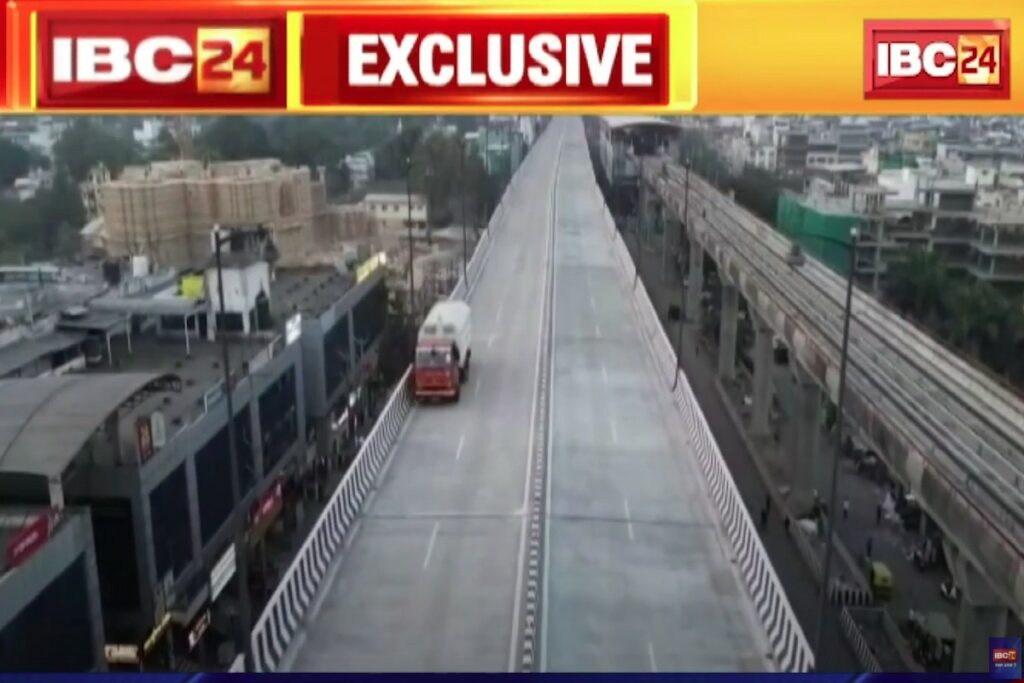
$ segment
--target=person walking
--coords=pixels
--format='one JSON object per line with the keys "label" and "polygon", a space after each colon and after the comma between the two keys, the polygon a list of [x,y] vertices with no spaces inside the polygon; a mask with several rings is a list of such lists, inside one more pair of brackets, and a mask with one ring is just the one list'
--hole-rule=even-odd
{"label": "person walking", "polygon": [[768,520],[768,508],[762,508],[760,515],[760,520],[761,528],[764,529],[766,528]]}
{"label": "person walking", "polygon": [[784,529],[787,534],[789,533],[790,523],[790,518],[787,514],[784,518]]}
{"label": "person walking", "polygon": [[844,499],[842,505],[842,511],[844,522],[848,517],[850,504],[848,499]]}
{"label": "person walking", "polygon": [[765,510],[770,512],[771,502],[771,495],[770,493],[766,493],[764,506]]}
{"label": "person walking", "polygon": [[870,560],[872,556],[873,542],[873,537],[869,536],[866,541],[865,547],[868,560]]}
{"label": "person walking", "polygon": [[880,525],[882,518],[883,508],[881,503],[876,504],[876,526]]}

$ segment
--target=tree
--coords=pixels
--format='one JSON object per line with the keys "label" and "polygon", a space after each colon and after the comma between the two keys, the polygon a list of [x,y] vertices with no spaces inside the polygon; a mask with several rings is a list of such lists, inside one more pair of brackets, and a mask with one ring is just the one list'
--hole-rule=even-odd
{"label": "tree", "polygon": [[165,161],[179,158],[181,153],[178,141],[166,125],[161,127],[154,144],[150,150],[148,156],[148,161]]}
{"label": "tree", "polygon": [[25,175],[30,169],[31,156],[29,151],[23,147],[6,139],[0,138],[0,188],[9,187],[13,184],[15,180]]}
{"label": "tree", "polygon": [[265,125],[247,117],[227,116],[218,118],[203,128],[197,140],[197,147],[216,160],[240,160],[256,158],[263,158],[273,155]]}
{"label": "tree", "polygon": [[416,148],[418,140],[422,132],[420,128],[406,127],[398,134],[387,140],[377,150],[375,156],[375,174],[378,179],[387,180],[394,180],[405,179],[408,168],[407,159],[412,155]]}
{"label": "tree", "polygon": [[343,154],[340,141],[332,129],[333,122],[329,119],[286,117],[281,117],[272,122],[270,127],[275,155],[286,164],[294,166],[335,166]]}
{"label": "tree", "polygon": [[79,182],[85,179],[90,169],[98,163],[103,163],[115,176],[125,166],[140,161],[140,154],[131,136],[116,135],[87,118],[75,119],[70,127],[66,129],[54,146],[54,154],[57,160],[57,165],[65,167],[73,180]]}
{"label": "tree", "polygon": [[0,261],[18,263],[46,258],[42,239],[44,224],[33,203],[11,200],[0,200]]}
{"label": "tree", "polygon": [[460,166],[460,155],[464,152],[458,140],[440,133],[434,133],[421,141],[414,153],[412,172],[412,184],[427,196],[428,204],[428,222],[433,226],[441,226],[451,221],[452,215],[449,203],[457,196],[456,191],[463,179],[459,177],[460,171],[465,171]]}
{"label": "tree", "polygon": [[80,193],[66,171],[62,169],[56,173],[52,187],[37,194],[32,200],[41,219],[43,227],[42,242],[45,253],[51,256],[66,257],[73,255],[66,247],[71,243],[77,252],[78,233],[84,225],[86,216]]}
{"label": "tree", "polygon": [[948,276],[941,258],[934,253],[921,250],[912,250],[906,258],[892,267],[885,290],[898,309],[931,324],[942,311],[945,291],[948,285]]}
{"label": "tree", "polygon": [[777,217],[777,205],[781,190],[781,184],[774,175],[762,169],[746,166],[740,176],[732,180],[730,184],[735,193],[736,201],[767,222],[774,223]]}

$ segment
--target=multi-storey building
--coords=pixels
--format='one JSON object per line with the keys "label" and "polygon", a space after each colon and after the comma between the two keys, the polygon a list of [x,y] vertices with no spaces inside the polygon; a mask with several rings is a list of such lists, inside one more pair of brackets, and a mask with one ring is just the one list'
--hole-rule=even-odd
{"label": "multi-storey building", "polygon": [[426,197],[420,193],[412,192],[404,181],[379,181],[369,185],[362,205],[381,231],[403,231],[407,228],[411,215],[413,229],[423,229],[427,226],[428,208]]}
{"label": "multi-storey building", "polygon": [[313,226],[315,219],[326,210],[322,172],[314,176],[308,168],[290,168],[273,158],[206,164],[196,161],[170,161],[126,168],[116,180],[112,180],[101,171],[86,182],[83,191],[88,206],[104,219],[102,228],[94,228],[94,232],[102,232],[102,239],[109,256],[118,257],[143,254],[162,267],[190,268],[203,263],[210,255],[210,231],[217,225],[225,227],[259,224],[272,231],[283,265],[301,265],[309,254],[314,253]]}
{"label": "multi-storey building", "polygon": [[[19,378],[0,381],[0,500],[18,508],[3,513],[0,535],[27,547],[0,575],[0,670],[133,668],[222,667],[233,662],[232,626],[243,591],[251,591],[255,614],[276,580],[274,555],[277,527],[299,527],[304,500],[324,493],[323,485],[355,443],[355,431],[382,390],[374,373],[376,349],[387,311],[383,260],[378,256],[350,269],[276,269],[249,252],[227,252],[221,259],[226,314],[220,314],[217,270],[211,265],[198,271],[132,278],[60,316],[53,331],[10,354],[0,346],[0,362],[20,364]],[[68,636],[45,666],[38,656],[54,651],[52,637],[21,649],[9,628],[29,635],[60,619],[52,606],[66,600]],[[238,584],[234,511],[244,528],[250,585]],[[76,349],[81,362],[53,377],[54,354]],[[228,424],[235,430],[239,501],[233,499]],[[228,347],[232,373],[224,383],[223,343]],[[233,413],[229,422],[226,392],[232,395]],[[79,345],[95,341],[95,355]]]}

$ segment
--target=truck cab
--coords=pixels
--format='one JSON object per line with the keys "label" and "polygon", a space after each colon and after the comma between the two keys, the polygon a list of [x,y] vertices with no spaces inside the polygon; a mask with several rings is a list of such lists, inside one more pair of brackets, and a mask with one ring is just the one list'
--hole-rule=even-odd
{"label": "truck cab", "polygon": [[461,385],[468,378],[470,351],[469,306],[462,302],[444,302],[436,305],[429,313],[420,330],[417,342],[414,360],[414,394],[417,400],[432,398],[447,398],[459,401]]}

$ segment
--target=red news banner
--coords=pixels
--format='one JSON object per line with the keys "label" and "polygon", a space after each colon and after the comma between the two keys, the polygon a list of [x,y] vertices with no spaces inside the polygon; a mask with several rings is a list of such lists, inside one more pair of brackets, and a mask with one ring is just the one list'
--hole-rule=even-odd
{"label": "red news banner", "polygon": [[417,16],[368,15],[349,17],[314,15],[305,18],[302,46],[302,93],[304,106],[352,105],[389,107],[401,104],[437,106],[471,104],[535,103],[539,105],[615,105],[666,106],[669,102],[668,19],[665,15],[541,16],[456,16],[438,14]]}
{"label": "red news banner", "polygon": [[27,0],[8,13],[22,42],[7,52],[17,81],[10,90],[16,108],[38,111],[185,111],[336,110],[366,111],[531,108],[546,109],[596,107],[608,112],[622,106],[635,110],[690,106],[696,100],[691,72],[678,77],[693,60],[672,52],[672,32],[693,26],[691,17],[678,19],[679,9],[595,14],[567,9],[555,14],[516,7],[488,12],[418,7],[374,9],[375,4],[325,11],[265,10],[254,4],[186,9],[179,3],[170,11],[106,9],[91,4]]}

